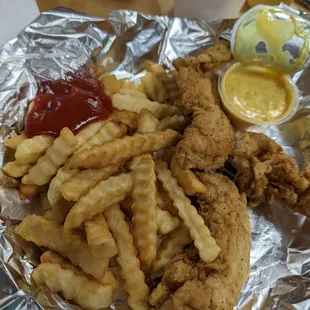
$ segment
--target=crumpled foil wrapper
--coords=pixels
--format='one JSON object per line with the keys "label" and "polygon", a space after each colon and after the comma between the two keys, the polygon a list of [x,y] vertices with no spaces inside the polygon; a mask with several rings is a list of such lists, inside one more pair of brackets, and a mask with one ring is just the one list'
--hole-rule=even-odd
{"label": "crumpled foil wrapper", "polygon": [[[28,103],[35,96],[37,89],[36,82],[48,79],[58,79],[66,73],[78,70],[89,61],[91,53],[98,47],[104,46],[96,58],[92,59],[92,64],[99,64],[120,78],[139,79],[144,73],[140,65],[142,60],[149,59],[170,67],[173,59],[195,53],[212,43],[217,34],[229,40],[231,21],[207,23],[203,21],[196,21],[158,16],[149,16],[130,11],[114,11],[105,19],[86,15],[64,8],[57,9],[43,13],[16,37],[0,49],[0,163],[1,167],[11,156],[6,152],[3,140],[22,129],[24,113]],[[253,238],[250,275],[240,294],[235,310],[257,309],[310,309],[310,221],[306,218],[278,205],[249,209]],[[8,189],[0,185],[0,309],[80,309],[43,287],[38,289],[31,281],[31,272],[38,263],[40,252],[34,245],[21,239],[13,234],[14,225],[28,214],[44,214],[41,198],[22,201],[16,189]],[[282,146],[286,152],[294,158],[300,168],[310,166],[310,70],[306,69],[293,76],[300,90],[300,108],[294,118],[288,123],[275,127],[263,128],[255,127],[250,130],[264,132]],[[128,309],[121,291],[111,309]]]}

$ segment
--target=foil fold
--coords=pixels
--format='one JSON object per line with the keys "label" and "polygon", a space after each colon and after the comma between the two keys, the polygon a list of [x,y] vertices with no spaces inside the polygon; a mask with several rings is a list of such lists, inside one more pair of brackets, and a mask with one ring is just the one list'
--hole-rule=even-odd
{"label": "foil fold", "polygon": [[[230,37],[229,22],[206,22],[160,16],[150,16],[131,11],[114,11],[105,19],[87,15],[64,8],[58,8],[43,13],[27,27],[15,38],[0,48],[0,167],[11,158],[2,141],[22,129],[25,110],[28,104],[36,95],[38,81],[58,79],[68,73],[85,68],[85,63],[90,66],[99,65],[119,78],[138,79],[144,74],[141,63],[145,58],[170,67],[175,58],[197,53],[203,48],[211,44],[218,34],[227,39]],[[279,205],[249,209],[253,240],[251,255],[251,270],[250,275],[240,294],[235,310],[266,309],[310,309],[310,224],[308,219]],[[13,233],[14,225],[28,214],[44,214],[44,199],[39,198],[32,200],[21,201],[16,189],[0,186],[0,309],[80,309],[43,287],[39,288],[33,285],[30,275],[33,269],[39,262],[40,250],[32,244],[21,239]],[[295,117],[289,122],[276,127],[263,128],[251,128],[252,131],[264,132],[282,146],[285,152],[293,157],[300,168],[308,167],[310,160],[310,118],[309,114],[310,92],[310,69],[305,69],[294,76],[300,91],[300,108]],[[120,298],[114,302],[113,309],[129,309],[124,300]],[[97,56],[90,59],[91,53],[100,47]]]}

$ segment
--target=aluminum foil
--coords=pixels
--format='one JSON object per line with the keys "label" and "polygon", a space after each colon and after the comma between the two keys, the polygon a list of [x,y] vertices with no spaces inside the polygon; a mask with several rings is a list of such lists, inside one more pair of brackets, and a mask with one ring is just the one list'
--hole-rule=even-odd
{"label": "aluminum foil", "polygon": [[[139,67],[142,60],[149,59],[170,67],[172,60],[180,56],[196,53],[202,48],[212,43],[217,34],[229,39],[230,32],[224,29],[231,25],[230,21],[209,23],[176,18],[157,16],[153,17],[130,11],[121,11],[113,12],[105,19],[86,15],[63,8],[43,13],[16,37],[0,49],[0,165],[2,166],[10,157],[3,144],[3,140],[22,128],[25,109],[30,100],[35,96],[37,90],[36,81],[61,78],[65,73],[80,70],[87,61],[90,66],[99,64],[120,78],[138,79],[145,72]],[[253,245],[251,253],[251,270],[249,279],[241,291],[235,310],[256,309],[310,309],[310,224],[308,219],[278,205],[249,209],[253,238]],[[40,198],[30,201],[20,201],[17,190],[0,187],[0,309],[79,309],[57,295],[50,292],[45,288],[38,288],[32,284],[30,274],[39,261],[40,250],[12,233],[14,225],[28,214],[42,214],[44,210],[44,199]],[[310,118],[309,114],[310,92],[310,70],[306,69],[298,73],[294,78],[300,90],[300,107],[298,113],[289,123],[276,127],[250,129],[264,132],[283,146],[284,150],[295,159],[300,168],[308,166],[310,162]],[[122,298],[118,298],[113,305],[113,309],[128,309]],[[103,46],[97,57],[90,59],[91,51]]]}

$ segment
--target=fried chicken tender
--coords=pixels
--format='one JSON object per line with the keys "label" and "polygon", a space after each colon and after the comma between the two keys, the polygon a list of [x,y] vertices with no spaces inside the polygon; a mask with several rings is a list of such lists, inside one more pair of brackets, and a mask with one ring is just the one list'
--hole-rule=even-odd
{"label": "fried chicken tender", "polygon": [[176,147],[176,158],[181,168],[186,169],[196,169],[203,170],[207,172],[222,167],[230,154],[234,147],[234,132],[229,120],[221,109],[217,92],[215,76],[212,71],[202,72],[209,60],[210,67],[216,59],[216,64],[220,64],[222,60],[227,61],[227,57],[221,58],[215,58],[216,52],[214,51],[209,55],[205,54],[203,66],[198,58],[194,57],[180,58],[173,62],[179,74],[177,81],[181,96],[181,109],[185,117],[190,123],[185,130],[183,138]]}
{"label": "fried chicken tender", "polygon": [[238,297],[241,288],[249,274],[251,239],[251,230],[247,211],[245,195],[239,194],[235,184],[225,176],[218,174],[213,175],[207,174],[202,174],[198,177],[206,186],[208,191],[199,201],[201,209],[200,214],[204,219],[221,250],[219,255],[212,263],[205,263],[199,259],[198,251],[192,247],[187,248],[184,253],[178,255],[167,265],[161,281],[153,291],[149,300],[151,305],[158,309],[166,310],[171,309],[194,310],[226,310],[233,309]]}
{"label": "fried chicken tender", "polygon": [[237,174],[235,182],[240,192],[244,192],[247,196],[249,202],[252,206],[256,206],[262,203],[271,203],[279,201],[304,214],[310,215],[310,207],[308,211],[300,205],[296,205],[299,201],[303,206],[306,195],[305,191],[309,186],[309,181],[297,168],[294,161],[289,155],[285,154],[280,146],[266,135],[262,134],[248,132],[244,135],[238,134],[240,147],[233,151],[233,158],[230,163],[237,169]]}

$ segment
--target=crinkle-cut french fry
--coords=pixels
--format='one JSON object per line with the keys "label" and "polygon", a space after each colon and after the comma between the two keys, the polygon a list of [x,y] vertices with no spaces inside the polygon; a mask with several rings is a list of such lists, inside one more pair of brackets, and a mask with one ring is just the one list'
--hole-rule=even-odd
{"label": "crinkle-cut french fry", "polygon": [[133,238],[130,233],[129,226],[125,219],[123,212],[120,209],[118,204],[115,204],[108,208],[104,213],[105,218],[107,219],[108,225],[116,241],[118,252],[117,260],[121,268],[121,273],[125,282],[124,287],[128,295],[128,304],[132,309],[141,310],[149,309],[148,305],[149,289],[145,282],[145,277],[140,268],[140,262],[136,255],[136,250],[133,244]]}
{"label": "crinkle-cut french fry", "polygon": [[108,226],[103,214],[99,214],[93,219],[85,222],[84,225],[88,244],[94,256],[100,257],[104,256],[108,257],[112,257],[118,253],[117,248],[115,242],[111,233],[109,230]]}
{"label": "crinkle-cut french fry", "polygon": [[23,131],[21,134],[12,136],[12,137],[4,141],[5,145],[13,149],[17,149],[18,145],[23,141],[27,139],[27,137],[25,133]]}
{"label": "crinkle-cut french fry", "polygon": [[134,234],[135,244],[139,252],[139,256],[140,260],[143,265],[150,266],[156,255],[157,229],[156,197],[156,177],[154,169],[154,162],[151,155],[143,155],[139,157],[139,162],[134,171],[134,186],[132,196],[134,202],[132,208],[133,212]]}
{"label": "crinkle-cut french fry", "polygon": [[96,134],[80,147],[78,151],[75,153],[83,151],[86,149],[91,149],[93,146],[100,145],[109,141],[111,141],[121,137],[125,135],[127,131],[127,127],[123,124],[118,125],[112,121],[108,121],[105,126],[101,128],[100,129]]}
{"label": "crinkle-cut french fry", "polygon": [[89,169],[80,171],[70,179],[66,182],[60,186],[60,191],[65,199],[71,201],[78,201],[82,196],[86,195],[90,188],[91,188],[101,181],[107,179],[114,173],[118,170],[120,164],[116,164],[104,168],[96,169]]}
{"label": "crinkle-cut french fry", "polygon": [[180,140],[181,136],[180,134],[172,130],[167,129],[166,131],[158,131],[154,133],[148,133],[143,135],[137,133],[132,136],[128,136],[106,143],[101,146],[96,146],[89,150],[85,150],[85,151],[75,155],[70,159],[69,164],[71,169],[81,168],[83,169],[104,167],[124,161],[142,154],[149,153],[173,146]]}
{"label": "crinkle-cut french fry", "polygon": [[70,170],[65,166],[61,168],[60,168],[57,173],[55,177],[52,180],[49,185],[49,188],[47,194],[48,199],[53,209],[59,202],[61,202],[63,198],[62,192],[61,194],[60,190],[60,186],[67,181],[71,179],[71,178],[79,173],[79,169]]}
{"label": "crinkle-cut french fry", "polygon": [[179,165],[175,157],[175,155],[174,154],[171,160],[170,167],[174,177],[177,179],[178,183],[183,189],[186,195],[191,196],[198,196],[202,194],[206,193],[207,190],[205,185],[199,181],[199,180],[191,170],[187,169],[182,169]]}
{"label": "crinkle-cut french fry", "polygon": [[32,138],[23,140],[23,141],[17,146],[15,156],[17,162],[25,164],[32,164],[36,163],[41,156],[45,153],[47,149],[51,147],[55,139],[53,137],[45,135],[39,135],[41,136],[36,136]]}
{"label": "crinkle-cut french fry", "polygon": [[54,207],[49,209],[44,213],[44,217],[49,220],[52,220],[57,221],[62,224],[65,220],[69,212],[73,206],[74,204],[73,202],[65,200],[66,199],[61,199],[61,201],[57,203]]}
{"label": "crinkle-cut french fry", "polygon": [[77,144],[76,149],[80,148],[81,146],[95,135],[96,135],[101,128],[107,123],[107,120],[103,120],[105,121],[100,121],[92,123],[87,126],[80,131],[76,136]]}
{"label": "crinkle-cut french fry", "polygon": [[171,215],[175,217],[178,216],[178,212],[176,208],[174,206],[171,200],[166,192],[160,183],[161,182],[157,182],[156,203],[157,202],[158,207],[163,210],[168,211]]}
{"label": "crinkle-cut french fry", "polygon": [[93,276],[100,281],[103,279],[108,267],[108,258],[102,257],[99,259],[93,256],[86,241],[81,234],[73,232],[64,232],[63,226],[57,221],[48,220],[41,216],[27,216],[15,229],[15,233],[24,238],[25,240],[34,242],[37,246],[44,246],[59,253],[68,258],[75,265],[80,267],[84,272]]}
{"label": "crinkle-cut french fry", "polygon": [[5,186],[3,187],[14,188],[19,188],[20,184],[20,182],[16,179],[15,178],[8,175],[1,170],[0,171],[0,185]]}
{"label": "crinkle-cut french fry", "polygon": [[20,163],[16,161],[12,161],[14,162],[9,162],[3,167],[3,171],[10,176],[13,177],[17,178],[26,175],[29,171],[32,165],[30,164],[26,164]]}
{"label": "crinkle-cut french fry", "polygon": [[172,259],[176,254],[180,254],[184,251],[184,247],[191,243],[192,241],[188,230],[182,222],[177,228],[168,235],[166,239],[162,242],[158,251],[156,259],[153,261],[152,268],[155,272],[156,271],[163,269]]}
{"label": "crinkle-cut french fry", "polygon": [[59,264],[49,263],[43,263],[34,269],[32,276],[33,279],[38,286],[46,285],[53,293],[59,293],[69,300],[71,300],[85,309],[94,310],[110,307],[113,301],[113,289],[111,285],[103,285],[95,281],[93,281],[83,275],[74,273],[71,269],[63,269]]}
{"label": "crinkle-cut french fry", "polygon": [[177,107],[170,105],[160,103],[155,101],[151,101],[145,98],[141,98],[133,97],[128,95],[114,94],[112,97],[112,101],[113,107],[119,110],[126,110],[137,113],[140,113],[141,109],[148,109],[153,115],[159,119],[161,119],[167,116],[172,116],[181,113]]}
{"label": "crinkle-cut french fry", "polygon": [[[85,273],[84,273],[82,269],[72,264],[71,261],[54,251],[48,250],[41,255],[40,259],[41,263],[51,263],[58,264],[64,269],[68,269],[72,271],[76,274],[85,276],[94,281],[98,281],[98,280],[91,276]],[[113,272],[113,271],[108,270],[105,275],[103,279],[99,282],[103,285],[112,285],[114,291],[117,287],[118,285],[118,282]]]}
{"label": "crinkle-cut french fry", "polygon": [[154,73],[150,72],[149,71],[146,75],[141,78],[141,81],[143,85],[148,98],[153,101],[156,101],[161,103],[165,102],[168,97],[168,95],[166,89],[160,80],[158,79]]}
{"label": "crinkle-cut french fry", "polygon": [[133,186],[132,173],[125,173],[114,177],[110,177],[109,179],[101,181],[97,185],[90,189],[88,193],[79,200],[74,206],[69,213],[66,219],[64,226],[66,230],[68,230],[79,227],[84,222],[93,218],[98,214],[102,213],[107,208],[113,204],[117,203],[123,200],[126,196],[132,192]]}
{"label": "crinkle-cut french fry", "polygon": [[159,122],[158,126],[158,130],[164,130],[168,128],[179,131],[181,131],[184,127],[186,123],[186,122],[183,116],[181,115],[175,115],[173,116],[168,116],[164,118]]}
{"label": "crinkle-cut french fry", "polygon": [[34,166],[30,168],[29,173],[23,177],[22,182],[24,184],[30,184],[43,185],[48,183],[57,172],[60,166],[64,164],[75,149],[77,145],[77,140],[73,133],[68,128],[64,128],[61,132],[59,137],[55,139],[53,144],[47,151],[44,156],[40,157],[38,161]]}
{"label": "crinkle-cut french fry", "polygon": [[171,215],[168,211],[160,209],[158,206],[156,209],[157,216],[158,234],[160,235],[164,235],[169,233],[176,229],[179,226],[180,222],[179,218]]}
{"label": "crinkle-cut french fry", "polygon": [[159,123],[159,120],[154,116],[153,116],[151,112],[150,112],[146,109],[142,109],[139,114],[139,118],[137,132],[142,134],[155,132],[157,131],[157,127]]}
{"label": "crinkle-cut french fry", "polygon": [[144,89],[144,88],[142,84],[141,83],[137,83],[130,81],[129,81],[126,79],[122,79],[118,80],[120,81],[120,89],[124,88],[138,90],[138,91],[142,91],[143,93]]}
{"label": "crinkle-cut french fry", "polygon": [[179,217],[183,220],[185,225],[189,230],[195,246],[198,249],[200,257],[204,262],[211,262],[218,256],[220,249],[216,243],[215,239],[212,237],[210,232],[208,228],[204,223],[203,219],[198,213],[195,207],[191,204],[190,200],[186,197],[184,192],[182,188],[178,185],[177,180],[172,176],[172,172],[167,168],[167,164],[161,160],[157,159],[155,166],[155,170],[159,180],[162,182],[164,188],[167,192],[175,207],[178,211]]}
{"label": "crinkle-cut french fry", "polygon": [[36,196],[39,192],[41,188],[40,187],[40,186],[32,184],[20,184],[20,198],[23,200],[32,198]]}
{"label": "crinkle-cut french fry", "polygon": [[154,63],[150,61],[145,61],[145,63],[144,64],[148,71],[154,73],[156,76],[162,83],[165,87],[167,91],[169,96],[169,100],[176,106],[180,106],[180,99],[179,90],[177,85],[174,71],[171,72],[172,78],[169,77],[167,73],[162,66]]}
{"label": "crinkle-cut french fry", "polygon": [[120,89],[121,83],[120,85],[120,80],[117,79],[115,75],[101,75],[98,79],[104,84],[104,88],[106,93],[110,96],[119,91]]}
{"label": "crinkle-cut french fry", "polygon": [[133,129],[136,129],[138,126],[139,115],[136,113],[124,110],[122,111],[120,111],[116,109],[115,108],[110,116],[115,122],[122,123]]}
{"label": "crinkle-cut french fry", "polygon": [[147,98],[146,94],[143,92],[139,90],[130,88],[124,88],[120,89],[118,93],[122,95],[128,95],[133,97],[142,98]]}

